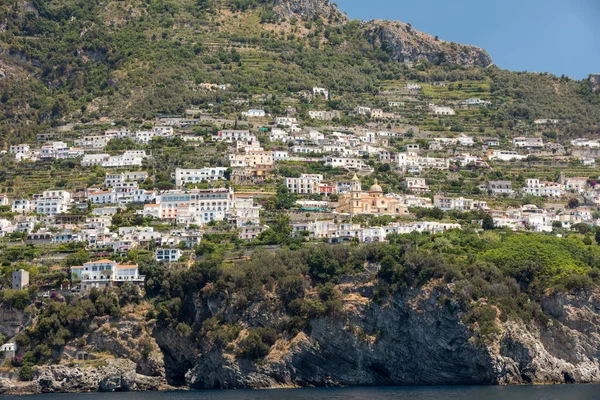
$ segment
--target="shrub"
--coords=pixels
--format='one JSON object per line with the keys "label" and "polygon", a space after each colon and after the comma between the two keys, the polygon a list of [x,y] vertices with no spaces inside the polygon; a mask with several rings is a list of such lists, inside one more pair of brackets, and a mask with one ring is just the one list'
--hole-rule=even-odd
{"label": "shrub", "polygon": [[275,343],[276,337],[276,332],[271,328],[256,328],[251,330],[245,338],[240,341],[238,348],[238,357],[253,360],[264,358],[269,352],[271,346]]}
{"label": "shrub", "polygon": [[19,379],[22,381],[31,381],[33,378],[33,366],[30,364],[24,364],[21,368],[20,372],[19,373]]}

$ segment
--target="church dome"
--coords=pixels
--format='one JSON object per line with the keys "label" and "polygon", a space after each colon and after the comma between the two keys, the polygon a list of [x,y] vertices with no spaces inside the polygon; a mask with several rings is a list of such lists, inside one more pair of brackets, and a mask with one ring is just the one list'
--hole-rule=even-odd
{"label": "church dome", "polygon": [[378,183],[377,179],[375,179],[374,184],[370,187],[369,192],[370,193],[383,193],[383,189],[382,188]]}

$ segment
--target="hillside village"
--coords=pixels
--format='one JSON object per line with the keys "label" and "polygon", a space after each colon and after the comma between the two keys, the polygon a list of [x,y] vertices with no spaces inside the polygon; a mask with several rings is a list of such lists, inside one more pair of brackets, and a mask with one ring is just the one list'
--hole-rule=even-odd
{"label": "hillside village", "polygon": [[[6,180],[0,202],[3,211],[0,226],[3,246],[37,246],[84,251],[88,262],[81,267],[62,260],[54,269],[67,272],[66,281],[59,284],[77,293],[126,281],[143,282],[135,263],[138,251],[149,252],[156,261],[169,263],[201,258],[206,250],[205,241],[229,239],[242,254],[257,246],[277,246],[289,241],[288,234],[296,241],[357,242],[385,242],[388,235],[415,232],[439,233],[464,227],[549,232],[559,235],[572,229],[585,234],[600,224],[600,190],[595,162],[600,144],[596,139],[579,138],[563,144],[546,132],[555,128],[559,120],[534,120],[527,136],[504,137],[488,134],[426,132],[403,122],[406,103],[419,99],[422,86],[409,82],[397,101],[388,101],[383,110],[362,105],[350,110],[314,110],[301,115],[291,106],[285,115],[272,115],[261,109],[247,109],[226,122],[213,117],[209,110],[191,109],[183,116],[161,116],[139,129],[107,123],[107,130],[91,126],[66,127],[38,135],[36,142],[13,144],[1,157],[14,161],[14,168],[62,169],[94,174],[98,178],[92,186],[70,181],[68,175],[59,184],[30,186],[25,190]],[[179,167],[181,161],[171,160],[166,178],[160,162],[155,159],[158,146],[198,154],[211,153],[210,161],[202,158],[188,168]],[[442,106],[428,105],[427,113],[434,118],[492,106],[491,101],[472,98]],[[316,87],[296,95],[306,101],[328,100],[332,96],[326,88]],[[342,117],[360,116],[365,124],[350,127],[337,125]],[[132,273],[124,278],[117,260],[129,261]],[[95,263],[104,262],[111,274],[102,274]],[[30,281],[19,278],[16,288],[25,289]],[[175,155],[185,160],[185,152]]]}

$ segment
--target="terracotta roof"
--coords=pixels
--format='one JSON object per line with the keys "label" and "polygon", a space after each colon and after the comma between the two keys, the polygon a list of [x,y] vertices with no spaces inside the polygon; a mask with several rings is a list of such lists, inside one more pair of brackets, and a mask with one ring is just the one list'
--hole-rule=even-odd
{"label": "terracotta roof", "polygon": [[82,269],[85,267],[81,266],[72,266],[71,269]]}
{"label": "terracotta roof", "polygon": [[114,263],[115,261],[108,259],[100,259],[102,260],[98,260],[91,262],[88,263],[90,264],[107,263]]}

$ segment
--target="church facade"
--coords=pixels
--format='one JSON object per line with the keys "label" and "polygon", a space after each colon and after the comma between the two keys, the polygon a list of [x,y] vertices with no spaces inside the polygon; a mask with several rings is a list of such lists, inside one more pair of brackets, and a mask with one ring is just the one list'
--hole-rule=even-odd
{"label": "church facade", "polygon": [[385,195],[381,187],[376,180],[367,193],[362,191],[360,181],[355,174],[352,180],[350,192],[340,196],[337,212],[342,213],[348,213],[352,215],[364,214],[387,215],[401,216],[409,214],[408,208],[399,200],[389,195]]}

